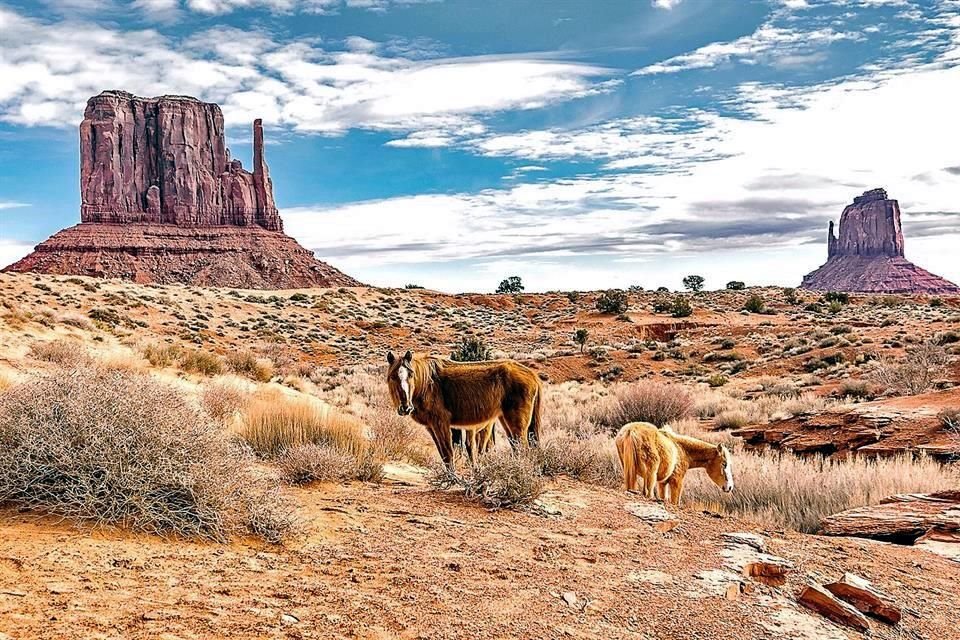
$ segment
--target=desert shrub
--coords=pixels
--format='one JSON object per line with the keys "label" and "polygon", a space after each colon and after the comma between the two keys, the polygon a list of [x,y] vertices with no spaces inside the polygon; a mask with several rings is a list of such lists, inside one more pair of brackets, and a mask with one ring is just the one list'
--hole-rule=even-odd
{"label": "desert shrub", "polygon": [[293,527],[292,517],[266,478],[253,471],[248,450],[231,440],[176,388],[161,383],[144,374],[92,368],[61,369],[48,376],[13,386],[0,396],[0,500],[100,524],[117,524],[143,531],[223,540],[249,530],[277,541]]}
{"label": "desert shrub", "polygon": [[141,349],[142,354],[154,367],[167,367],[174,366],[177,362],[181,353],[181,349],[178,345],[172,344],[167,345],[153,343],[145,345]]}
{"label": "desert shrub", "polygon": [[227,365],[233,372],[259,382],[268,382],[273,378],[274,370],[273,363],[268,358],[258,357],[253,353],[249,351],[241,351],[228,354],[226,358]]}
{"label": "desert shrub", "polygon": [[204,386],[201,395],[201,403],[205,410],[213,417],[219,420],[224,421],[240,412],[250,401],[252,394],[236,379],[232,380],[226,377],[215,379]]}
{"label": "desert shrub", "polygon": [[872,386],[868,381],[860,380],[846,380],[841,385],[839,389],[840,396],[857,399],[867,399],[873,397]]}
{"label": "desert shrub", "polygon": [[908,349],[905,358],[899,362],[885,361],[878,364],[872,372],[872,380],[881,388],[901,394],[919,394],[931,389],[935,381],[945,376],[948,370],[949,356],[943,347],[932,342],[926,342]]}
{"label": "desert shrub", "polygon": [[451,359],[455,361],[468,362],[479,361],[483,361],[491,359],[491,350],[482,338],[478,337],[463,337],[460,343],[451,354]]}
{"label": "desert shrub", "polygon": [[410,419],[399,416],[396,412],[370,408],[362,418],[370,432],[371,447],[377,457],[383,460],[404,461],[423,466],[429,463],[436,454],[436,450],[425,429]]}
{"label": "desert shrub", "polygon": [[837,302],[844,305],[849,303],[849,295],[844,292],[835,292],[831,291],[826,293],[822,296],[823,300],[828,303]]}
{"label": "desert shrub", "polygon": [[60,339],[46,342],[33,342],[30,347],[30,353],[34,358],[45,361],[65,366],[77,365],[89,360],[89,356],[80,342],[73,340]]}
{"label": "desert shrub", "polygon": [[204,351],[191,349],[183,352],[180,357],[180,367],[185,371],[206,376],[213,376],[223,374],[225,369],[223,360],[218,355]]}
{"label": "desert shrub", "polygon": [[735,291],[744,290],[746,287],[745,283],[741,281],[731,281],[726,284],[726,289]]}
{"label": "desert shrub", "polygon": [[691,316],[693,312],[693,309],[688,299],[684,296],[676,296],[673,301],[671,309],[671,315],[676,318],[687,317]]}
{"label": "desert shrub", "polygon": [[843,304],[837,300],[834,300],[829,303],[828,308],[829,313],[834,314],[838,313],[843,309]]}
{"label": "desert shrub", "polygon": [[935,334],[932,340],[936,345],[945,345],[960,342],[960,335],[957,331],[949,330],[951,331],[946,331]]}
{"label": "desert shrub", "polygon": [[668,298],[662,297],[654,300],[652,304],[652,308],[655,313],[670,313],[673,308],[673,301]]}
{"label": "desert shrub", "polygon": [[951,408],[946,408],[939,412],[938,417],[942,426],[948,430],[960,432],[960,407],[955,407]]}
{"label": "desert shrub", "polygon": [[326,445],[308,443],[295,446],[286,450],[277,458],[276,463],[281,473],[281,477],[290,484],[303,485],[318,481],[347,480],[356,477],[356,468],[357,458],[349,453]]}
{"label": "desert shrub", "polygon": [[851,326],[843,324],[831,326],[829,330],[832,335],[838,335],[849,334],[853,332],[853,328]]}
{"label": "desert shrub", "polygon": [[93,323],[85,316],[74,313],[64,313],[57,316],[57,320],[62,324],[84,330],[89,330],[93,328]]}
{"label": "desert shrub", "polygon": [[629,304],[629,300],[627,292],[617,289],[613,289],[602,292],[596,300],[596,309],[602,313],[615,314],[624,314],[628,310]]}
{"label": "desert shrub", "polygon": [[707,380],[708,385],[712,388],[720,387],[725,385],[729,382],[729,378],[722,374],[712,374]]}
{"label": "desert shrub", "polygon": [[458,480],[453,479],[445,470],[436,470],[430,479],[432,484],[441,488],[449,486],[453,482],[463,487],[465,497],[494,509],[523,507],[530,504],[542,494],[544,482],[537,459],[527,449],[515,452],[509,449],[497,449],[482,457],[478,463],[472,467],[464,477]]}
{"label": "desert shrub", "polygon": [[800,301],[797,295],[796,289],[792,288],[787,288],[783,290],[785,302],[792,305],[796,304]]}
{"label": "desert shrub", "polygon": [[762,313],[765,309],[765,303],[762,297],[756,294],[748,296],[743,308],[750,313]]}
{"label": "desert shrub", "polygon": [[929,306],[933,308],[940,308],[945,306],[943,299],[938,297],[933,297],[928,302]]}
{"label": "desert shrub", "polygon": [[573,341],[580,346],[580,352],[583,353],[586,344],[589,336],[588,330],[584,328],[577,328],[574,332],[573,337]]}
{"label": "desert shrub", "polygon": [[96,307],[91,309],[88,313],[89,318],[94,321],[111,327],[114,327],[122,323],[123,319],[117,311],[110,308]]}
{"label": "desert shrub", "polygon": [[727,430],[740,429],[750,424],[750,417],[743,411],[732,410],[730,411],[725,411],[717,415],[714,420],[714,425],[717,430]]}
{"label": "desert shrub", "polygon": [[823,518],[846,509],[875,504],[887,496],[902,493],[922,493],[955,488],[960,479],[955,469],[943,466],[928,458],[916,458],[906,455],[876,459],[857,457],[841,459],[827,459],[817,456],[801,457],[788,453],[736,451],[733,457],[734,492],[722,494],[702,472],[689,473],[684,493],[685,499],[724,512],[746,516],[770,526],[783,527],[810,533],[817,531]]}
{"label": "desert shrub", "polygon": [[544,439],[539,448],[531,450],[530,455],[535,458],[541,474],[546,477],[554,477],[560,475],[567,475],[587,483],[610,487],[618,487],[622,477],[618,455],[610,436],[598,435],[585,439],[577,438],[570,433],[557,432]]}
{"label": "desert shrub", "polygon": [[278,390],[258,394],[250,402],[244,412],[239,434],[259,456],[272,457],[299,445],[310,444],[324,444],[359,457],[364,454],[368,444],[363,432],[363,426],[357,419],[325,406],[309,397],[292,397]]}
{"label": "desert shrub", "polygon": [[664,384],[646,381],[619,386],[612,395],[597,405],[593,418],[597,424],[614,431],[631,422],[647,422],[660,426],[688,417],[692,413],[693,399],[686,389],[677,385]]}
{"label": "desert shrub", "polygon": [[731,338],[724,338],[720,343],[720,349],[733,349],[736,345],[736,341]]}
{"label": "desert shrub", "polygon": [[514,294],[521,293],[524,289],[521,278],[518,276],[511,276],[501,281],[496,290],[496,293],[501,294]]}

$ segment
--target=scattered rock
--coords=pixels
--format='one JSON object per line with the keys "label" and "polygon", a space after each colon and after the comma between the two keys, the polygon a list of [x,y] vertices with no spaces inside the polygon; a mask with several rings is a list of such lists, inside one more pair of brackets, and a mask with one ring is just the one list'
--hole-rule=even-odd
{"label": "scattered rock", "polygon": [[576,593],[568,591],[563,593],[561,597],[565,601],[568,606],[573,607],[577,606],[578,599]]}
{"label": "scattered rock", "polygon": [[874,588],[870,582],[853,574],[845,573],[842,579],[836,582],[825,585],[825,588],[839,598],[851,604],[863,613],[867,613],[889,624],[896,624],[902,619],[902,611],[892,597]]}
{"label": "scattered rock", "polygon": [[883,499],[880,504],[847,510],[825,518],[821,524],[821,532],[826,535],[862,537],[904,544],[912,544],[925,536],[931,536],[947,543],[958,541],[960,530],[960,491],[946,491],[929,494],[902,494]]}
{"label": "scattered rock", "polygon": [[730,533],[724,533],[721,535],[722,539],[728,542],[749,546],[762,553],[766,552],[766,542],[764,538],[757,534],[746,532],[734,532]]}
{"label": "scattered rock", "polygon": [[625,504],[626,511],[646,522],[652,524],[675,520],[676,516],[668,512],[663,505],[656,503],[634,503]]}
{"label": "scattered rock", "polygon": [[808,608],[839,624],[844,625],[862,632],[869,630],[869,624],[865,616],[852,606],[842,601],[818,584],[809,583],[798,596],[798,602]]}
{"label": "scattered rock", "polygon": [[293,615],[288,613],[284,613],[281,617],[281,621],[286,624],[296,624],[300,622],[299,618]]}
{"label": "scattered rock", "polygon": [[786,583],[786,577],[791,567],[781,563],[775,563],[763,561],[747,563],[742,569],[744,577],[752,578],[764,584],[772,586],[781,586]]}

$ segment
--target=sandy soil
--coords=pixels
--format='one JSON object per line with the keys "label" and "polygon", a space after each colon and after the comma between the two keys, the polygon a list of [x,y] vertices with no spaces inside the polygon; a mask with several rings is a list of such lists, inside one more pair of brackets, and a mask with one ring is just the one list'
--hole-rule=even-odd
{"label": "sandy soil", "polygon": [[[666,525],[649,523],[627,512],[635,497],[561,480],[543,500],[547,511],[560,513],[491,512],[463,501],[454,493],[433,491],[417,475],[395,471],[384,485],[322,485],[295,491],[307,535],[283,549],[247,541],[224,545],[166,540],[111,530],[92,531],[8,510],[0,515],[0,638],[588,638],[813,639],[858,637],[793,604],[793,596],[807,579],[830,580],[849,570],[869,579],[920,616],[907,615],[897,630],[873,622],[875,638],[950,638],[955,632],[955,612],[960,606],[960,565],[920,550],[861,540],[826,538],[761,530],[771,552],[795,564],[787,585],[775,588],[738,576],[736,551],[722,538],[722,533],[758,529],[749,523],[687,508]],[[729,600],[729,585],[744,582],[748,592]]]}

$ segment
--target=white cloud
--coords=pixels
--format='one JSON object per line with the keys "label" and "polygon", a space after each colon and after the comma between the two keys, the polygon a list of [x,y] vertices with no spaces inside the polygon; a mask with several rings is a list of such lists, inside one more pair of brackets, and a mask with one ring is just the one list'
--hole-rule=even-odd
{"label": "white cloud", "polygon": [[[125,32],[73,20],[51,23],[24,17],[0,6],[0,29],[5,34],[0,46],[0,120],[25,125],[76,126],[87,98],[106,88],[122,88],[141,95],[186,94],[221,103],[228,124],[246,123],[255,117],[303,131],[339,133],[353,127],[406,131],[434,131],[395,145],[437,143],[450,136],[482,132],[478,118],[498,111],[531,109],[611,89],[608,70],[580,63],[512,56],[417,60],[379,55],[377,43],[361,38],[348,38],[346,51],[323,47],[310,39],[279,43],[265,33],[220,27],[177,41],[151,30]],[[210,11],[220,10],[222,0],[190,0]],[[291,4],[285,0],[268,0],[276,9]]]}
{"label": "white cloud", "polygon": [[18,208],[27,207],[31,205],[24,203],[12,201],[0,201],[0,210]]}
{"label": "white cloud", "polygon": [[672,9],[680,4],[682,0],[652,0],[651,5],[656,8],[668,10]]}
{"label": "white cloud", "polygon": [[[960,208],[956,201],[960,163],[943,127],[954,120],[950,88],[960,86],[960,41],[933,61],[799,89],[750,83],[741,85],[728,103],[740,114],[737,118],[691,110],[688,122],[645,118],[621,119],[577,131],[552,130],[475,136],[470,143],[480,153],[534,160],[569,158],[600,159],[610,170],[653,165],[655,172],[600,174],[473,193],[405,197],[326,208],[307,207],[284,212],[289,231],[338,265],[369,281],[397,284],[429,268],[438,280],[427,283],[449,289],[489,288],[494,275],[532,274],[535,289],[626,284],[673,284],[684,271],[708,269],[712,279],[722,278],[794,285],[825,258],[826,219],[837,219],[843,207],[863,190],[882,185],[902,204],[908,258],[958,281],[960,270],[952,249],[960,239]],[[575,275],[584,273],[593,279],[582,285]]]}
{"label": "white cloud", "polygon": [[33,249],[32,245],[0,237],[0,269],[9,265],[17,261],[27,255]]}
{"label": "white cloud", "polygon": [[755,32],[732,41],[711,43],[692,52],[680,55],[645,67],[634,73],[638,75],[649,75],[680,72],[686,70],[711,67],[734,61],[745,64],[756,64],[764,62],[774,63],[781,58],[797,55],[840,40],[854,40],[863,37],[854,32],[838,32],[831,28],[808,30],[778,27],[768,23],[762,26]]}

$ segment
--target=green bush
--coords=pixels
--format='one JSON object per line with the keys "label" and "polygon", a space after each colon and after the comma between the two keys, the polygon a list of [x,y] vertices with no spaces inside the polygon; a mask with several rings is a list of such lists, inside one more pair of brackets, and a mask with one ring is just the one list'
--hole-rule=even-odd
{"label": "green bush", "polygon": [[627,292],[617,289],[613,289],[602,292],[598,297],[596,303],[596,309],[602,313],[615,314],[619,315],[627,312],[629,305],[629,298]]}
{"label": "green bush", "polygon": [[672,305],[671,314],[674,318],[679,318],[691,316],[693,312],[693,309],[688,299],[684,296],[677,296],[674,300]]}
{"label": "green bush", "polygon": [[478,337],[464,337],[451,355],[451,360],[462,362],[484,361],[491,359],[491,351],[488,347],[483,339]]}
{"label": "green bush", "polygon": [[832,291],[824,294],[823,296],[823,300],[829,303],[836,302],[843,304],[849,304],[849,295],[844,292],[836,292]]}
{"label": "green bush", "polygon": [[745,310],[751,313],[762,313],[765,308],[765,302],[762,297],[756,294],[754,294],[748,297],[744,305],[744,310]]}
{"label": "green bush", "polygon": [[700,291],[704,288],[705,282],[705,278],[699,275],[689,275],[684,277],[682,281],[685,288],[695,293]]}
{"label": "green bush", "polygon": [[734,291],[744,290],[746,287],[745,283],[741,281],[731,281],[726,284],[726,289]]}

